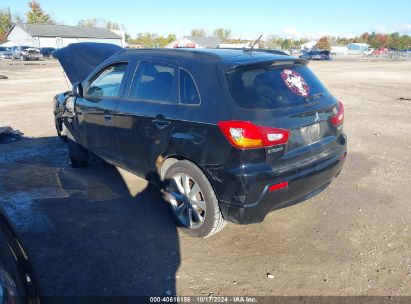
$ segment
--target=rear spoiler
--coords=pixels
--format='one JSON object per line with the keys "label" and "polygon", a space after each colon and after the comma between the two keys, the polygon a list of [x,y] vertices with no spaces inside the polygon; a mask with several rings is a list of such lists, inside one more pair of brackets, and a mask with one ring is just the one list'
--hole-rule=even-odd
{"label": "rear spoiler", "polygon": [[308,64],[308,60],[303,59],[299,58],[289,57],[287,58],[264,61],[249,63],[242,64],[234,66],[227,70],[227,72],[230,72],[240,70],[244,70],[262,68],[277,67],[292,65],[306,65]]}

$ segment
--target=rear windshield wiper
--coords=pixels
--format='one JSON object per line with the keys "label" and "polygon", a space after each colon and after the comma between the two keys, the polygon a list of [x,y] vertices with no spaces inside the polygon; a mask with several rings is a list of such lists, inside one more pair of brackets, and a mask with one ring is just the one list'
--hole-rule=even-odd
{"label": "rear windshield wiper", "polygon": [[307,101],[313,100],[323,96],[325,94],[323,93],[317,93],[315,94],[314,94],[305,98],[304,100]]}

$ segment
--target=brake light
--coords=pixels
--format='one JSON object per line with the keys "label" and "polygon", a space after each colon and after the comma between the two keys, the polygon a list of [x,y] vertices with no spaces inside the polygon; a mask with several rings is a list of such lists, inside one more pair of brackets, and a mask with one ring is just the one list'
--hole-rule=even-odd
{"label": "brake light", "polygon": [[270,147],[287,143],[290,135],[289,130],[259,126],[247,121],[222,121],[217,123],[221,131],[233,146],[244,149]]}
{"label": "brake light", "polygon": [[344,118],[344,107],[342,102],[340,101],[338,101],[338,106],[337,113],[333,116],[330,119],[331,123],[336,127],[337,127],[343,124]]}

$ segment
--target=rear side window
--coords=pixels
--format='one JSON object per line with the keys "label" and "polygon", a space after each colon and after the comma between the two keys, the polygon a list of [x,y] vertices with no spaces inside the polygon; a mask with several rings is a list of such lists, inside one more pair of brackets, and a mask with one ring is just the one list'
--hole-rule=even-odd
{"label": "rear side window", "polygon": [[180,102],[183,104],[199,104],[200,102],[199,92],[198,91],[193,78],[192,77],[186,70],[182,69],[180,69]]}
{"label": "rear side window", "polygon": [[113,98],[118,97],[121,84],[127,67],[128,63],[116,63],[105,68],[96,75],[91,82],[86,92],[86,96],[94,98],[98,98],[109,97]]}
{"label": "rear side window", "polygon": [[320,94],[329,95],[327,90],[310,69],[303,65],[288,65],[290,66],[243,69],[237,69],[226,73],[229,90],[234,101],[240,106],[247,109],[273,109],[297,106],[303,104],[309,96]]}
{"label": "rear side window", "polygon": [[148,62],[140,62],[138,69],[134,78],[129,97],[135,99],[140,99],[176,103],[175,86],[175,76],[174,67],[166,65]]}

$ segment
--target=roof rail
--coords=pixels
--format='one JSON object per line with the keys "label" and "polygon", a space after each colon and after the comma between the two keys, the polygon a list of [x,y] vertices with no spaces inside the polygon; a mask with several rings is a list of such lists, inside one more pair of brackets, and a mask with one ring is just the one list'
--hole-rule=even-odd
{"label": "roof rail", "polygon": [[[253,51],[258,52],[262,52],[274,54],[281,55],[290,55],[284,52],[279,50],[267,49],[253,49]],[[249,48],[237,48],[221,47],[216,48],[218,49],[222,49],[237,50],[241,50],[245,52],[248,52],[249,50]]]}
{"label": "roof rail", "polygon": [[[126,48],[125,47],[124,52],[151,52],[159,54],[177,54],[180,56],[197,56],[205,56],[211,58],[218,59],[219,57],[213,53],[201,52],[197,51],[200,49],[192,48]],[[205,50],[207,49],[206,47]]]}

